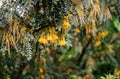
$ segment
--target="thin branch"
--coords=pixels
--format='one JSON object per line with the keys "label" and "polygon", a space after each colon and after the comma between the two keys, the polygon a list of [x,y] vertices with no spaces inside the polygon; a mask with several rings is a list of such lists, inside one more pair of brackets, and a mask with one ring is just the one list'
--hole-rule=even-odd
{"label": "thin branch", "polygon": [[84,46],[80,55],[78,59],[77,60],[77,64],[80,64],[84,56],[87,52],[87,49],[91,43],[91,40],[93,39],[89,39],[89,40],[85,46]]}

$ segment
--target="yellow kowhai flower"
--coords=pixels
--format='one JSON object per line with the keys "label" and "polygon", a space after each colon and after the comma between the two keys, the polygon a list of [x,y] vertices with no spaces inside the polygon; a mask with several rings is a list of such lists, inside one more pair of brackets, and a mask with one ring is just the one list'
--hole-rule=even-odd
{"label": "yellow kowhai flower", "polygon": [[47,44],[48,42],[45,35],[42,34],[40,38],[39,37],[38,42],[43,44]]}
{"label": "yellow kowhai flower", "polygon": [[50,30],[50,32],[52,32],[56,34],[55,28],[53,26]]}
{"label": "yellow kowhai flower", "polygon": [[60,36],[62,37],[58,39],[58,45],[62,46],[65,45],[66,45],[65,37],[64,36]]}
{"label": "yellow kowhai flower", "polygon": [[76,28],[73,30],[77,33],[80,33],[80,30],[77,28]]}
{"label": "yellow kowhai flower", "polygon": [[11,79],[10,76],[7,76],[6,79]]}
{"label": "yellow kowhai flower", "polygon": [[57,40],[58,38],[59,37],[55,34],[52,34],[53,39]]}
{"label": "yellow kowhai flower", "polygon": [[70,27],[70,23],[65,19],[64,19],[62,24],[62,28],[65,29],[69,28]]}
{"label": "yellow kowhai flower", "polygon": [[58,39],[57,32],[56,32],[54,27],[50,28],[49,27],[49,32],[46,37],[47,37],[47,40],[51,42],[49,43],[53,43]]}
{"label": "yellow kowhai flower", "polygon": [[43,75],[40,76],[41,79],[45,79],[45,76]]}
{"label": "yellow kowhai flower", "polygon": [[103,38],[109,33],[106,31],[101,31],[100,33],[99,31],[96,37],[97,38]]}
{"label": "yellow kowhai flower", "polygon": [[52,40],[53,38],[51,33],[48,33],[46,36],[48,41]]}
{"label": "yellow kowhai flower", "polygon": [[52,40],[50,40],[50,43],[54,43],[58,38],[59,37],[55,34],[52,34]]}
{"label": "yellow kowhai flower", "polygon": [[63,16],[63,19],[66,20],[67,20],[67,16]]}
{"label": "yellow kowhai flower", "polygon": [[94,46],[96,47],[101,45],[101,41],[97,40],[99,41],[95,41]]}
{"label": "yellow kowhai flower", "polygon": [[54,34],[48,33],[50,34],[46,34],[48,35],[46,36],[48,41],[51,41],[49,42],[54,43],[58,38],[59,37],[55,34]]}
{"label": "yellow kowhai flower", "polygon": [[90,34],[86,34],[86,38],[91,38],[91,35]]}
{"label": "yellow kowhai flower", "polygon": [[40,67],[39,70],[39,74],[42,74],[46,71],[44,69]]}
{"label": "yellow kowhai flower", "polygon": [[70,17],[74,16],[73,15],[69,13],[67,16]]}
{"label": "yellow kowhai flower", "polygon": [[25,33],[27,28],[24,26],[20,29],[21,34],[22,33]]}
{"label": "yellow kowhai flower", "polygon": [[66,45],[66,41],[64,40],[58,40],[58,45],[62,46],[65,45]]}
{"label": "yellow kowhai flower", "polygon": [[115,69],[114,74],[118,76],[120,76],[120,69]]}

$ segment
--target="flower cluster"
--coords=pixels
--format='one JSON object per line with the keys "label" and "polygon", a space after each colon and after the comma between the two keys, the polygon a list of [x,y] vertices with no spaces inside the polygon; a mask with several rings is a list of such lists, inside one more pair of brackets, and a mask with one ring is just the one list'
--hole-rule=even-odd
{"label": "flower cluster", "polygon": [[[48,42],[53,43],[55,43],[57,40],[58,39],[57,32],[56,32],[54,27],[49,27],[51,28],[47,28],[49,29],[47,33],[43,32],[42,33],[39,39],[38,40],[39,43],[44,44],[48,44]],[[47,29],[44,30],[47,31]]]}
{"label": "flower cluster", "polygon": [[103,38],[106,36],[107,36],[108,32],[106,31],[100,31],[96,34],[95,38],[96,36],[96,41],[93,42],[93,46],[96,47],[101,45],[101,41],[98,39]]}
{"label": "flower cluster", "polygon": [[38,42],[45,45],[49,43],[51,44],[55,44],[53,43],[57,42],[57,44],[61,46],[66,45],[65,36],[67,35],[65,34],[66,30],[70,27],[70,24],[67,18],[72,16],[72,14],[67,15],[69,16],[64,16],[63,19],[63,23],[62,21],[61,28],[62,30],[60,31],[63,31],[62,34],[58,34],[55,30],[55,27],[54,26],[46,28],[44,32],[43,31],[40,37],[39,36]]}
{"label": "flower cluster", "polygon": [[[61,36],[58,36],[57,32],[56,32],[54,27],[50,27],[47,33],[46,32],[42,32],[42,34],[41,34],[40,38],[38,39],[38,41],[40,44],[43,44],[45,45],[47,44],[50,43],[50,44],[54,44],[56,42],[58,43],[58,45],[65,45],[66,44],[66,41],[65,41],[65,34],[64,33],[63,34],[61,34]],[[66,28],[63,28],[66,29]],[[47,30],[47,29],[45,31]],[[63,24],[64,25],[64,24]],[[66,27],[66,26],[65,26]]]}
{"label": "flower cluster", "polygon": [[103,38],[109,33],[106,31],[102,31],[98,32],[98,34],[96,36],[96,38]]}
{"label": "flower cluster", "polygon": [[66,44],[65,37],[65,35],[62,35],[58,40],[58,45],[62,45],[61,46]]}
{"label": "flower cluster", "polygon": [[93,45],[95,47],[97,47],[101,45],[101,41],[99,40],[97,41],[95,41]]}

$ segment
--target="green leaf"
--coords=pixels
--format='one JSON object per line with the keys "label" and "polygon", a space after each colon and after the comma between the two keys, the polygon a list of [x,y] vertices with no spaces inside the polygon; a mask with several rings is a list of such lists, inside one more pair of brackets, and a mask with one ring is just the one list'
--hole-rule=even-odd
{"label": "green leaf", "polygon": [[115,19],[113,22],[115,28],[120,32],[120,23],[118,19]]}

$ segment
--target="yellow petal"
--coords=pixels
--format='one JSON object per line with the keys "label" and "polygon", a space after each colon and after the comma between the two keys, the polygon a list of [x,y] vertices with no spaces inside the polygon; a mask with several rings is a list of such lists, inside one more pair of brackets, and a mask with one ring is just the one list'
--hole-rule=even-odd
{"label": "yellow petal", "polygon": [[77,28],[76,28],[73,30],[77,33],[80,33],[80,30]]}
{"label": "yellow petal", "polygon": [[38,40],[39,43],[46,44],[48,43],[47,38],[46,40],[45,36],[41,36]]}
{"label": "yellow petal", "polygon": [[39,73],[42,74],[44,73],[44,69],[40,67],[39,69]]}
{"label": "yellow petal", "polygon": [[52,36],[49,32],[47,35],[47,40],[52,40]]}
{"label": "yellow petal", "polygon": [[54,43],[58,38],[59,37],[55,34],[52,34],[52,40],[50,40],[50,43]]}
{"label": "yellow petal", "polygon": [[8,77],[5,79],[11,79],[10,76],[6,76]]}
{"label": "yellow petal", "polygon": [[62,26],[63,29],[66,29],[70,27],[70,23],[66,20],[64,20]]}
{"label": "yellow petal", "polygon": [[94,44],[95,48],[96,47],[101,45],[101,41],[96,41]]}
{"label": "yellow petal", "polygon": [[63,38],[58,39],[58,45],[62,46],[65,45],[66,45],[66,43],[65,38],[61,37]]}

